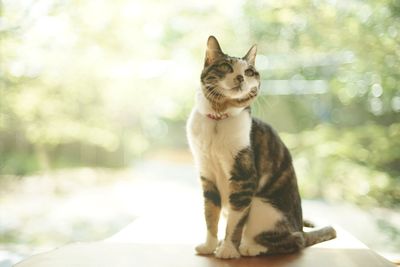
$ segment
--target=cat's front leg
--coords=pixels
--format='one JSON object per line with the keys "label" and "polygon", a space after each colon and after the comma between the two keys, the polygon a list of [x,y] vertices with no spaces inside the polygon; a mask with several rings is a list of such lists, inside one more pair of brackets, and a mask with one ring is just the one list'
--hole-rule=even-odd
{"label": "cat's front leg", "polygon": [[211,181],[204,177],[201,177],[202,187],[203,187],[204,203],[205,218],[207,227],[207,233],[206,242],[197,246],[196,251],[200,254],[213,254],[218,244],[218,237],[217,239],[219,216],[220,218],[221,204],[221,199],[220,194],[215,184]]}
{"label": "cat's front leg", "polygon": [[229,182],[229,205],[228,216],[225,239],[217,249],[215,254],[217,258],[239,258],[240,256],[238,249],[241,239],[243,227],[246,221],[251,203],[256,189],[256,174],[252,152],[249,147],[239,152],[238,156],[236,158]]}
{"label": "cat's front leg", "polygon": [[245,220],[248,213],[248,208],[241,210],[236,210],[229,208],[227,221],[226,234],[224,239],[216,250],[215,255],[217,258],[228,259],[239,258],[240,254],[238,250],[238,243],[240,243],[240,238]]}

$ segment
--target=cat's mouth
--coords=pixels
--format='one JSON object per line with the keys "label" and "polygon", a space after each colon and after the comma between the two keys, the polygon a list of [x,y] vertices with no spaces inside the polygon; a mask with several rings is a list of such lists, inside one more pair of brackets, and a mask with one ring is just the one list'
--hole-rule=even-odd
{"label": "cat's mouth", "polygon": [[240,85],[235,87],[234,87],[229,90],[238,91],[242,91],[243,90],[241,86]]}

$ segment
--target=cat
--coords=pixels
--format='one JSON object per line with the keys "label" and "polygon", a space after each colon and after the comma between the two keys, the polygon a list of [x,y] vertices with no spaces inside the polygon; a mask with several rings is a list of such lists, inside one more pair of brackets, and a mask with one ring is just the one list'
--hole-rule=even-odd
{"label": "cat", "polygon": [[[201,74],[201,88],[196,95],[196,103],[188,119],[186,128],[188,141],[197,168],[199,172],[203,191],[205,216],[207,231],[206,242],[196,247],[197,254],[214,254],[218,258],[226,259],[267,254],[291,253],[314,244],[335,238],[337,232],[330,226],[308,232],[303,231],[302,207],[295,173],[290,153],[275,131],[267,124],[251,116],[250,104],[254,101],[260,90],[260,75],[255,66],[257,46],[252,46],[243,58],[232,57],[222,52],[220,45],[214,36],[208,37],[204,67]],[[220,243],[217,236],[221,208],[227,212],[227,221],[225,237]]]}

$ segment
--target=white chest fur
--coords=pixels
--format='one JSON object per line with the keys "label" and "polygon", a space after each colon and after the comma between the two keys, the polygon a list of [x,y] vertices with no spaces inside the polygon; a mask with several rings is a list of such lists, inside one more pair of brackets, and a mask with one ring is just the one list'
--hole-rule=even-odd
{"label": "white chest fur", "polygon": [[229,184],[229,180],[236,156],[240,150],[249,146],[250,144],[251,118],[248,112],[242,108],[235,108],[227,111],[230,117],[222,120],[214,120],[207,117],[207,106],[203,105],[200,99],[190,115],[187,126],[187,133],[190,147],[194,157],[197,168],[202,176],[214,182],[217,186],[220,192],[223,206],[228,205]]}

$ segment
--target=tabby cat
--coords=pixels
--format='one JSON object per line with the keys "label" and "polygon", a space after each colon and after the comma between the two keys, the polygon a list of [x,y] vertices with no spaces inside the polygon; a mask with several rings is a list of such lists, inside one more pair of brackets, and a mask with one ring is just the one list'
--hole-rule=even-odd
{"label": "tabby cat", "polygon": [[[189,144],[199,171],[203,189],[207,235],[205,243],[195,247],[198,254],[214,254],[218,258],[237,258],[241,256],[254,256],[262,254],[290,253],[320,242],[335,238],[336,234],[332,226],[304,233],[301,203],[295,172],[290,153],[275,131],[268,124],[251,117],[250,105],[255,99],[260,89],[260,75],[255,66],[256,46],[251,47],[243,58],[232,57],[223,53],[216,38],[211,35],[208,40],[204,68],[201,74],[201,90],[197,91],[196,104],[187,122],[187,133]],[[227,212],[227,222],[225,239],[219,242],[217,237],[218,225],[221,209]]]}

